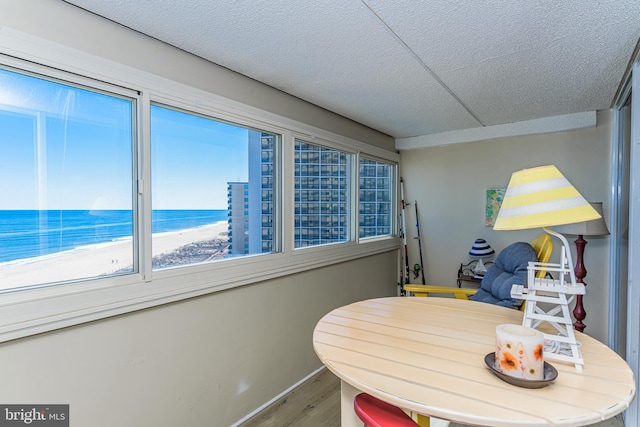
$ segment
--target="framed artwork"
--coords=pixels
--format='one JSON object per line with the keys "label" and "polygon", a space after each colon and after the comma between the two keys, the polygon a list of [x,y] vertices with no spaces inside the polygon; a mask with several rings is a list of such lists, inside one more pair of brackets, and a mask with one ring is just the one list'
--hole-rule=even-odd
{"label": "framed artwork", "polygon": [[486,198],[485,221],[485,226],[493,227],[495,220],[497,216],[502,202],[505,194],[506,188],[492,188],[486,190]]}

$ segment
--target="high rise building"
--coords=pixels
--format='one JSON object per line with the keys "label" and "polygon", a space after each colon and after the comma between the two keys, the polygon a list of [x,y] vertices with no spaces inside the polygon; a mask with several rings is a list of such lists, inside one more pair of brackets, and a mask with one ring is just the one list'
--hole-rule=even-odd
{"label": "high rise building", "polygon": [[249,130],[248,135],[248,142],[249,182],[228,182],[228,212],[229,252],[231,256],[236,255],[253,254],[271,252],[273,248],[273,217],[274,207],[273,200],[275,135]]}
{"label": "high rise building", "polygon": [[383,163],[371,160],[361,159],[359,171],[360,180],[359,185],[359,235],[361,238],[366,237],[378,236],[391,234],[392,230],[392,225],[391,221],[392,215],[392,195],[391,191],[392,175],[392,166],[387,163]]}
{"label": "high rise building", "polygon": [[[294,243],[296,248],[345,241],[349,240],[349,205],[351,199],[349,185],[351,170],[351,154],[301,141],[296,141],[294,155]],[[274,189],[275,181],[274,154],[276,136],[271,134],[249,131],[249,182],[228,182],[229,236],[229,255],[252,254],[274,251]],[[360,238],[391,234],[391,200],[392,165],[371,160],[360,159],[359,197],[360,209],[359,214]]]}
{"label": "high rise building", "polygon": [[244,254],[248,253],[249,245],[249,240],[248,236],[249,228],[249,183],[245,182],[228,182],[228,240],[229,244],[228,249],[229,256]]}
{"label": "high rise building", "polygon": [[349,220],[348,216],[350,200],[349,184],[350,164],[350,155],[346,153],[301,141],[296,141],[294,156],[294,194],[295,208],[294,217],[295,235],[295,248],[346,241],[349,239]]}

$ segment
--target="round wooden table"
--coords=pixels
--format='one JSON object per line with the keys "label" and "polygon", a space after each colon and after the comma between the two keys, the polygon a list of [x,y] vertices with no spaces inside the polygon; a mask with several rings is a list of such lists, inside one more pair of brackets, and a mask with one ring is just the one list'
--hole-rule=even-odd
{"label": "round wooden table", "polygon": [[577,333],[585,363],[581,373],[571,363],[551,362],[558,372],[558,378],[547,387],[536,389],[518,387],[502,381],[485,365],[484,356],[495,350],[495,326],[504,323],[521,324],[522,312],[483,303],[447,298],[390,297],[357,302],[334,310],[323,317],[314,329],[313,344],[318,357],[341,381],[342,427],[361,426],[353,410],[353,399],[360,390],[412,412],[471,425],[484,426],[584,426],[610,418],[625,410],[634,396],[636,387],[632,371],[622,358],[602,343],[584,334]]}

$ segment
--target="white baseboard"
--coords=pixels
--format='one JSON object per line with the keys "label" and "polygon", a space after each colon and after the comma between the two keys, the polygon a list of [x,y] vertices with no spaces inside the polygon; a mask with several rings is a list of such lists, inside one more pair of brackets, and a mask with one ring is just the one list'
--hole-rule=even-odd
{"label": "white baseboard", "polygon": [[319,373],[326,368],[324,365],[319,368],[276,396],[253,411],[232,425],[231,427],[237,427],[248,420],[256,415],[260,412],[268,407],[282,398],[287,394],[305,382]]}

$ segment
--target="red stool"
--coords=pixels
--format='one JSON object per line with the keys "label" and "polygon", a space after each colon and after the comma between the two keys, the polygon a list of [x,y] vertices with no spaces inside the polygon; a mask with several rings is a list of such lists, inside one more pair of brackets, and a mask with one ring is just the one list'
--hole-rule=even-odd
{"label": "red stool", "polygon": [[419,425],[414,421],[403,411],[399,408],[376,398],[366,393],[359,393],[354,400],[354,409],[359,419],[363,421],[367,427],[419,427]]}

